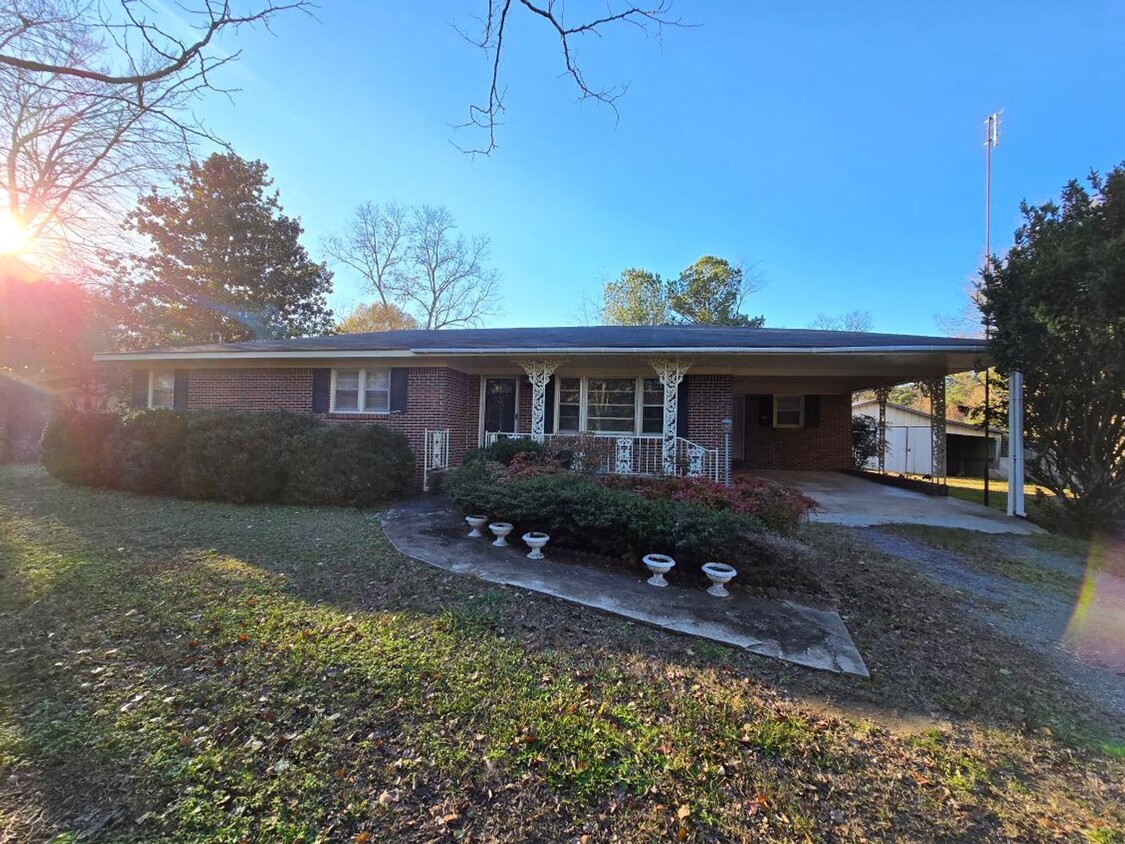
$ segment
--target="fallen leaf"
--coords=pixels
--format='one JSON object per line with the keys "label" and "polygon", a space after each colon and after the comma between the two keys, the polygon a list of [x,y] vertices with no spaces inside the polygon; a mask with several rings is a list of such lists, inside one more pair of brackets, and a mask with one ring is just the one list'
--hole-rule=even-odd
{"label": "fallen leaf", "polygon": [[677,812],[678,819],[683,820],[690,816],[691,810],[689,806],[685,804],[680,806]]}

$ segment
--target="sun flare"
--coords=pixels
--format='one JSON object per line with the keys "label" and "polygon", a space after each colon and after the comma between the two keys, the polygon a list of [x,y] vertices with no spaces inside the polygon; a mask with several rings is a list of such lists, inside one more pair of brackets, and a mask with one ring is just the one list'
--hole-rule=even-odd
{"label": "sun flare", "polygon": [[30,233],[14,216],[6,212],[0,212],[0,254],[15,254],[24,250],[30,239]]}

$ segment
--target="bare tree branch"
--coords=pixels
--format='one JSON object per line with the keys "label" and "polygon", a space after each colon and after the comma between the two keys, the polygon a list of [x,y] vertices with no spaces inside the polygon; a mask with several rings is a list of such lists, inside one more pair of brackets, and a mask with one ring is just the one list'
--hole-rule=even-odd
{"label": "bare tree branch", "polygon": [[606,87],[597,87],[588,82],[577,58],[576,39],[586,35],[601,35],[602,29],[619,24],[630,24],[647,33],[654,32],[659,36],[665,26],[683,27],[688,25],[670,15],[672,0],[655,0],[649,5],[618,5],[612,0],[607,3],[608,13],[574,24],[567,22],[565,4],[552,0],[488,0],[488,6],[478,35],[472,36],[462,31],[461,35],[487,53],[492,61],[488,97],[483,104],[470,105],[468,121],[459,127],[478,127],[487,133],[487,144],[479,148],[461,150],[470,153],[489,154],[496,149],[496,130],[504,110],[505,89],[501,85],[502,58],[506,33],[514,7],[521,8],[545,24],[557,37],[562,54],[565,71],[578,89],[580,101],[590,99],[610,107],[617,114],[616,101],[628,91],[627,83]]}

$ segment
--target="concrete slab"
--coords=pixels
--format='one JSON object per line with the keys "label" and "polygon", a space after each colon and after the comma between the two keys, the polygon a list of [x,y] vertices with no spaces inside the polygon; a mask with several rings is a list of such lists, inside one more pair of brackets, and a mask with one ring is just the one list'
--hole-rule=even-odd
{"label": "concrete slab", "polygon": [[529,561],[523,547],[494,548],[488,539],[470,540],[460,513],[443,497],[427,496],[407,501],[385,512],[384,527],[388,539],[401,552],[417,560],[451,572],[467,574],[489,582],[520,587],[680,633],[697,636],[808,667],[866,677],[869,673],[840,616],[834,611],[803,606],[789,601],[777,601],[734,594],[728,599],[714,599],[701,589],[653,588],[644,582],[647,575],[638,561],[638,575],[600,570],[568,561],[566,552],[547,546],[548,560]]}
{"label": "concrete slab", "polygon": [[838,472],[792,471],[769,470],[752,473],[796,488],[818,502],[819,508],[811,517],[811,521],[859,527],[898,523],[909,523],[972,530],[987,533],[1009,533],[1027,535],[1046,532],[1026,520],[1010,517],[1000,511],[953,497],[935,496],[869,481],[862,478]]}

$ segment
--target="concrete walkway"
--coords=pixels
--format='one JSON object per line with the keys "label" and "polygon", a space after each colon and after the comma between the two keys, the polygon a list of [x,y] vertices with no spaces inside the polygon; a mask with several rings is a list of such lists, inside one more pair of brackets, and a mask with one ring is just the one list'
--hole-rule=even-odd
{"label": "concrete walkway", "polygon": [[893,486],[878,483],[840,472],[784,471],[753,471],[752,473],[794,487],[818,502],[819,509],[810,516],[812,521],[858,527],[867,527],[884,524],[907,523],[965,529],[988,533],[1009,533],[1025,535],[1044,533],[1042,529],[1026,520],[1009,517],[1001,511],[949,496],[933,496]]}
{"label": "concrete walkway", "polygon": [[516,536],[511,548],[494,548],[488,539],[471,540],[460,515],[444,497],[428,496],[413,499],[385,512],[384,527],[388,539],[401,552],[417,560],[451,572],[468,574],[489,582],[520,587],[677,632],[697,636],[809,667],[867,677],[869,673],[840,616],[834,611],[805,607],[792,602],[755,598],[734,592],[729,599],[716,599],[701,589],[655,588],[644,583],[647,574],[638,560],[636,574],[602,570],[568,561],[565,552],[546,546],[547,560],[532,562]]}

